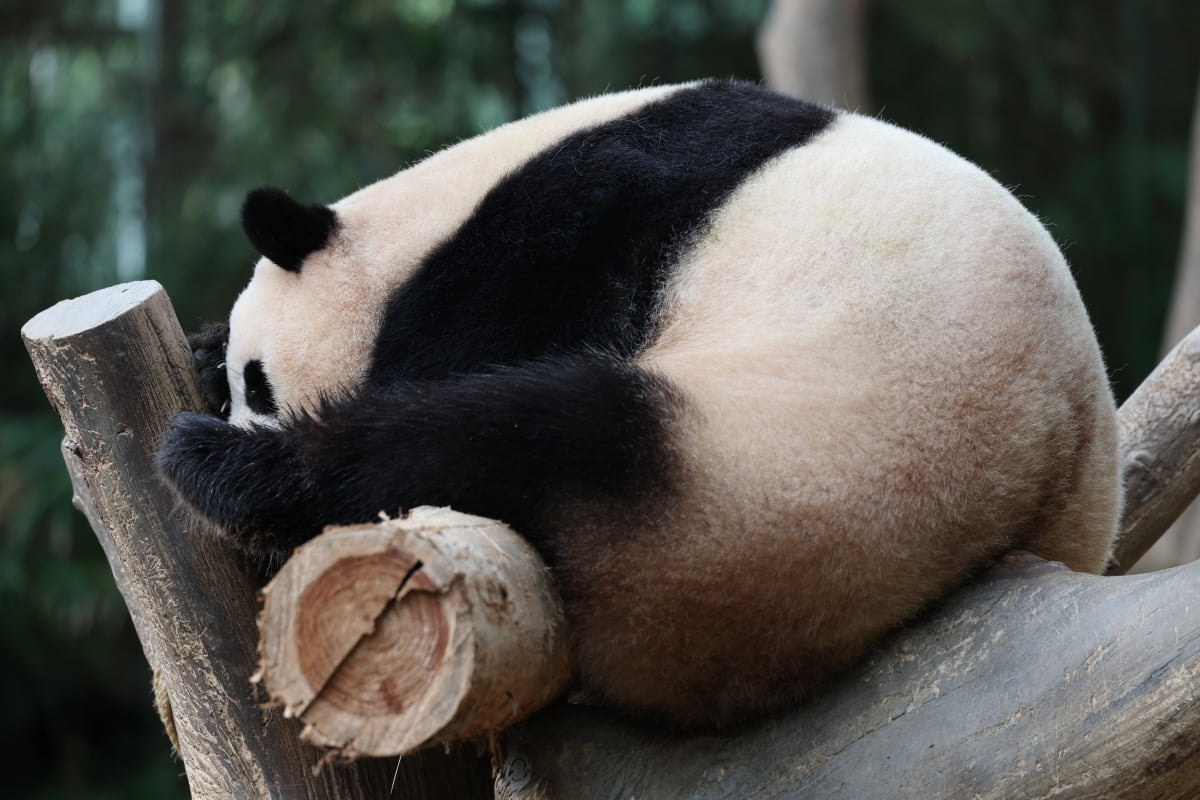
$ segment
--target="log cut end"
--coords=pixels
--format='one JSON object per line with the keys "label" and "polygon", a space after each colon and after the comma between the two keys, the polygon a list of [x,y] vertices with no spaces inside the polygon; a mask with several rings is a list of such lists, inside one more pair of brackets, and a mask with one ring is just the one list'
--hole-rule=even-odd
{"label": "log cut end", "polygon": [[79,297],[63,300],[44,310],[26,322],[21,331],[26,341],[35,341],[66,338],[101,327],[146,303],[153,295],[165,293],[161,285],[153,279],[122,284],[104,289]]}
{"label": "log cut end", "polygon": [[441,509],[419,509],[406,519],[333,529],[299,549],[266,589],[260,622],[261,676],[271,699],[305,723],[305,736],[311,743],[332,748],[345,758],[404,753],[447,741],[482,738],[529,715],[565,689],[571,674],[570,648],[556,595],[537,557],[523,540],[500,523]]}

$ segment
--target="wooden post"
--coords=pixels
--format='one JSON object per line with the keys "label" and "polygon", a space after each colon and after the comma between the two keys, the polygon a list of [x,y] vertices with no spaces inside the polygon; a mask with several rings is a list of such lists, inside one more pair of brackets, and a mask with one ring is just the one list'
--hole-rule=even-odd
{"label": "wooden post", "polygon": [[[176,502],[154,473],[153,458],[159,437],[177,412],[202,408],[189,348],[164,291],[156,282],[146,281],[116,286],[56,305],[30,320],[21,331],[40,380],[67,431],[64,448],[79,500],[106,552],[158,684],[165,688],[178,736],[178,747],[194,798],[308,798],[312,800],[388,797],[397,760],[362,762],[351,767],[328,766],[313,775],[322,753],[301,743],[296,725],[262,705],[249,679],[256,665],[255,605],[259,581],[237,553],[175,512]],[[464,753],[445,758],[439,751],[426,759],[405,759],[398,785],[405,797],[470,798],[490,796],[485,762]]]}

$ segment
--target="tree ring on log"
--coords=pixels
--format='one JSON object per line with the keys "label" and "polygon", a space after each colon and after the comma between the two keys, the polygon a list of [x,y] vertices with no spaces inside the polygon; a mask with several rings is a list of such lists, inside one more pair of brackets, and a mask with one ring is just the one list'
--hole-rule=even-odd
{"label": "tree ring on log", "polygon": [[[527,543],[500,523],[442,509],[417,509],[406,519],[332,529],[298,549],[266,589],[260,624],[262,679],[271,698],[306,723],[304,737],[316,745],[334,748],[341,757],[403,753],[446,741],[483,738],[527,716],[565,689],[571,675],[572,654],[556,591]],[[544,650],[530,649],[529,641],[552,642]]]}

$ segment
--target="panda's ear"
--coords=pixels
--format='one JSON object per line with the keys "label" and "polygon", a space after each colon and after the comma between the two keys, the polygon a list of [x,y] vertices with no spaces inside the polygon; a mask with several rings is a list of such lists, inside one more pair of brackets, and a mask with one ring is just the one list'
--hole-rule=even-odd
{"label": "panda's ear", "polygon": [[317,204],[304,205],[291,198],[283,189],[264,187],[250,191],[242,205],[241,216],[243,228],[249,241],[260,254],[285,270],[299,272],[304,259],[310,254],[324,248],[337,229],[338,221],[335,212],[327,206]]}

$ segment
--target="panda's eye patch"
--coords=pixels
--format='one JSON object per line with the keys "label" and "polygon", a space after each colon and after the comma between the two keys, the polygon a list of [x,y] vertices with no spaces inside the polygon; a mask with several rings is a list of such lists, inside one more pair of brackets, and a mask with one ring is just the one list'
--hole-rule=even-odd
{"label": "panda's eye patch", "polygon": [[246,405],[252,410],[257,413],[270,416],[277,414],[278,410],[272,387],[263,370],[261,362],[257,359],[246,362],[243,372]]}

